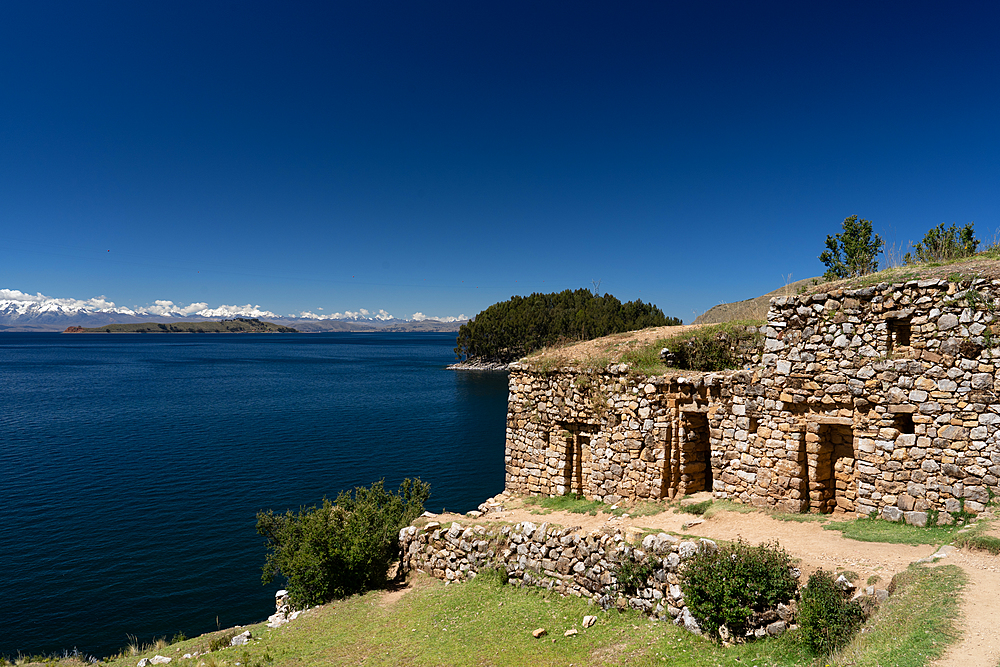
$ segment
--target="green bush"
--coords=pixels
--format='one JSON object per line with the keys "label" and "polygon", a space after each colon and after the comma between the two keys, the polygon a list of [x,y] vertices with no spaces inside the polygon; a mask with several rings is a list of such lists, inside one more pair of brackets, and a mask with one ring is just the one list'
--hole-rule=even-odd
{"label": "green bush", "polygon": [[617,590],[622,593],[632,595],[637,594],[638,590],[647,586],[647,581],[655,571],[656,567],[652,561],[647,559],[637,560],[632,553],[621,560],[615,572],[615,577],[617,584]]}
{"label": "green bush", "polygon": [[903,260],[907,264],[938,262],[969,257],[975,254],[980,242],[975,238],[974,223],[970,223],[960,228],[953,224],[947,230],[942,223],[927,232],[923,240],[915,245],[912,254],[907,252]]}
{"label": "green bush", "polygon": [[807,586],[803,589],[798,614],[798,621],[802,629],[804,639],[812,651],[818,655],[825,655],[847,644],[864,621],[865,613],[860,605],[847,600],[844,592],[837,587],[832,574],[823,570],[819,570],[810,576]]}
{"label": "green bush", "polygon": [[429,485],[418,480],[405,479],[396,494],[385,491],[383,480],[368,487],[358,487],[352,492],[341,492],[334,503],[324,498],[322,506],[278,515],[269,510],[257,514],[257,532],[265,537],[268,550],[262,578],[267,585],[279,574],[286,578],[290,601],[294,607],[302,608],[385,586],[388,582],[388,567],[399,556],[398,531],[422,513],[430,491]]}
{"label": "green bush", "polygon": [[760,345],[763,338],[752,322],[731,322],[700,328],[688,334],[666,339],[663,344],[673,358],[668,364],[684,370],[715,371],[740,367],[745,362],[740,356],[750,356]]}
{"label": "green bush", "polygon": [[719,637],[719,627],[725,625],[731,634],[738,637],[744,636],[754,615],[776,608],[779,603],[786,603],[796,596],[797,583],[791,572],[791,558],[776,542],[753,546],[739,540],[713,552],[702,551],[687,561],[681,584],[687,606],[705,633],[712,637]]}
{"label": "green bush", "polygon": [[211,652],[217,651],[221,649],[229,647],[232,639],[236,636],[236,630],[226,632],[211,639],[209,645],[208,651]]}

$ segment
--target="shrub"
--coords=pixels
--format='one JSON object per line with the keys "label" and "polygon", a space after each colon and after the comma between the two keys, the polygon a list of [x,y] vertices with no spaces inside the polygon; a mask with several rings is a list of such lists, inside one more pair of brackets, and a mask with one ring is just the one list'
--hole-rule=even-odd
{"label": "shrub", "polygon": [[725,625],[733,636],[744,636],[754,615],[773,609],[780,603],[785,603],[794,598],[798,585],[791,573],[791,558],[776,542],[753,546],[740,540],[713,552],[703,550],[687,561],[681,585],[685,598],[685,603],[706,634],[718,638],[720,626]]}
{"label": "shrub", "polygon": [[975,238],[974,223],[970,223],[960,228],[953,224],[947,230],[942,222],[936,227],[929,230],[925,235],[923,240],[914,246],[913,254],[907,252],[903,260],[907,264],[938,262],[969,257],[975,254],[980,242]]}
{"label": "shrub", "polygon": [[762,338],[754,323],[746,322],[731,322],[723,324],[704,327],[688,334],[667,339],[662,343],[672,358],[667,364],[686,370],[715,371],[740,367],[744,360],[740,357],[749,357],[760,345]]}
{"label": "shrub", "polygon": [[636,595],[641,588],[647,587],[647,581],[653,574],[656,568],[653,562],[647,559],[638,559],[630,552],[619,563],[615,571],[616,588],[621,594]]}
{"label": "shrub", "polygon": [[798,614],[798,621],[802,629],[804,639],[812,651],[819,655],[825,655],[847,644],[864,621],[865,613],[859,604],[847,601],[844,593],[836,585],[832,574],[823,570],[819,570],[810,576],[807,586],[803,589]]}
{"label": "shrub", "polygon": [[704,514],[713,503],[711,499],[700,502],[686,505],[682,505],[678,508],[680,512],[700,516]]}
{"label": "shrub", "polygon": [[208,651],[211,652],[217,651],[230,646],[232,640],[236,635],[236,631],[232,630],[221,634],[211,639],[209,645]]}
{"label": "shrub", "polygon": [[503,586],[508,583],[508,574],[506,569],[502,566],[498,567],[489,567],[479,570],[473,580],[479,584],[495,588]]}
{"label": "shrub", "polygon": [[405,479],[395,494],[385,491],[383,480],[368,487],[358,487],[352,492],[341,492],[334,503],[324,498],[323,505],[281,515],[268,510],[257,514],[257,532],[266,538],[268,551],[262,577],[264,584],[270,583],[279,574],[286,578],[290,601],[294,607],[301,608],[385,586],[388,582],[388,567],[399,554],[398,531],[423,512],[423,505],[430,494],[429,485],[418,480]]}

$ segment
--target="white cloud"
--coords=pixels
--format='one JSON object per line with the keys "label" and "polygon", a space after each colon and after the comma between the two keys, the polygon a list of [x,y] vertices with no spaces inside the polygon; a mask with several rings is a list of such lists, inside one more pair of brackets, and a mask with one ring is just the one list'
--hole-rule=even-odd
{"label": "white cloud", "polygon": [[413,321],[437,321],[445,323],[448,323],[467,320],[468,319],[466,315],[462,314],[458,316],[436,317],[427,316],[419,311],[410,316]]}
{"label": "white cloud", "polygon": [[4,300],[24,302],[41,302],[51,299],[40,294],[32,295],[21,292],[18,290],[0,289],[0,300]]}
{"label": "white cloud", "polygon": [[259,305],[253,305],[247,304],[243,306],[235,306],[223,305],[213,309],[203,309],[195,313],[203,317],[252,317],[257,318],[261,317],[276,318],[280,316],[270,311],[260,309]]}
{"label": "white cloud", "polygon": [[35,304],[38,311],[47,311],[62,310],[71,312],[88,311],[96,312],[111,311],[127,314],[134,314],[134,311],[124,307],[117,307],[114,302],[107,300],[104,295],[83,300],[70,298],[54,298],[37,293],[33,295],[16,290],[6,289],[0,289],[0,300],[12,302],[26,307]]}
{"label": "white cloud", "polygon": [[183,307],[176,305],[171,300],[156,300],[153,306],[149,306],[144,308],[136,308],[137,312],[147,314],[163,316],[170,316],[179,315],[184,316],[193,314],[206,308],[208,304],[203,302],[197,303],[193,303]]}

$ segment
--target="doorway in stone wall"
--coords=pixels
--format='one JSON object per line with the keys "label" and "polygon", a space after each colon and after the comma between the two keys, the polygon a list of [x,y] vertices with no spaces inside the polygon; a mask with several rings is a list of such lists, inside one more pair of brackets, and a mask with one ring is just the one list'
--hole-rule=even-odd
{"label": "doorway in stone wall", "polygon": [[678,490],[682,495],[712,490],[713,482],[711,463],[711,448],[708,423],[706,414],[695,412],[681,412],[679,472]]}
{"label": "doorway in stone wall", "polygon": [[589,451],[590,441],[590,435],[582,431],[580,424],[564,424],[561,428],[561,437],[565,446],[564,455],[563,485],[567,494],[584,494],[584,458]]}
{"label": "doorway in stone wall", "polygon": [[854,510],[853,492],[855,455],[853,431],[850,425],[831,423],[820,423],[815,430],[818,437],[816,451],[809,454],[809,490],[810,510],[826,513]]}

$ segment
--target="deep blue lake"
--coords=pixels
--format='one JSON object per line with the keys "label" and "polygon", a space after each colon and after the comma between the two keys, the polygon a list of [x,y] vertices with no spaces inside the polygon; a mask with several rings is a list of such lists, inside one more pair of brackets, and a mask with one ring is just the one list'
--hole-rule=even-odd
{"label": "deep blue lake", "polygon": [[181,632],[191,636],[222,627],[261,621],[273,612],[273,594],[281,584],[261,585],[264,544],[255,531],[256,513],[264,508],[280,511],[316,504],[344,489],[382,479],[394,490],[405,476],[421,477],[433,487],[428,509],[467,511],[503,489],[507,374],[449,371],[455,334],[187,334],[133,335],[2,333],[0,337],[0,594],[8,610],[0,632],[0,657],[74,649],[100,657],[122,649],[133,635],[143,642]]}

